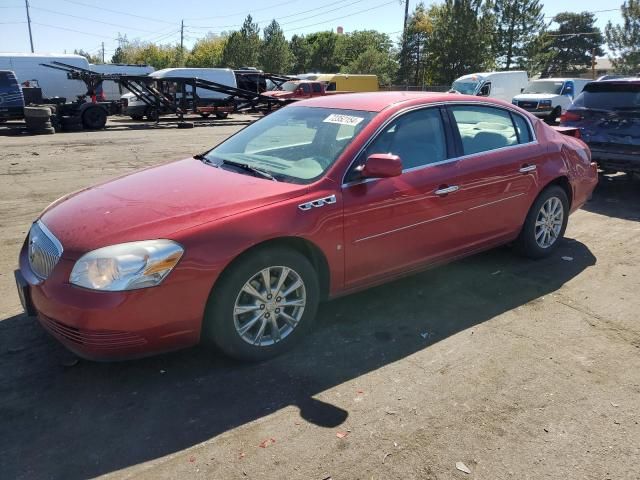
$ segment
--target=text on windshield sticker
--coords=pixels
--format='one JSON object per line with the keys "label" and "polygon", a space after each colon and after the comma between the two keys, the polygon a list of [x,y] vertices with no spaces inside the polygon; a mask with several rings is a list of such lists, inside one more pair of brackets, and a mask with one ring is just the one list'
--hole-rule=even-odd
{"label": "text on windshield sticker", "polygon": [[338,124],[355,126],[359,124],[363,119],[363,117],[359,117],[347,115],[339,114],[331,114],[323,120],[323,122],[330,123]]}

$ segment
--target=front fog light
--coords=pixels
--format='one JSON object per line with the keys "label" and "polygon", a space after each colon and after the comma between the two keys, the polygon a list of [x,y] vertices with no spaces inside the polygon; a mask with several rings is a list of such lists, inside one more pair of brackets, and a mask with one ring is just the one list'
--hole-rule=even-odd
{"label": "front fog light", "polygon": [[70,283],[82,287],[95,290],[112,291],[120,291],[138,289],[158,285],[171,271],[182,257],[184,250],[179,244],[170,240],[155,240],[132,242],[105,247],[90,252],[81,257],[74,266],[70,276]]}

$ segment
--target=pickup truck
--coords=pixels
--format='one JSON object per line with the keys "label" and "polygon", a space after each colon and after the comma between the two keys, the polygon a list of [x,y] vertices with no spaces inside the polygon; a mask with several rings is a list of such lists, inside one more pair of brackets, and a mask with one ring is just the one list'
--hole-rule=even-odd
{"label": "pickup truck", "polygon": [[306,99],[319,96],[323,96],[328,94],[339,93],[337,92],[327,92],[324,83],[319,81],[295,80],[285,82],[281,86],[281,90],[273,90],[262,93],[262,95],[274,98],[290,100],[292,101]]}

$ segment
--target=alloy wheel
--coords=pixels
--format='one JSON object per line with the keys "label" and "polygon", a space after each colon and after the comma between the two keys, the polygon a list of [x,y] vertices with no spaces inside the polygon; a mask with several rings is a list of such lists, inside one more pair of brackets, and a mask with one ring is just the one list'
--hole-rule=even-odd
{"label": "alloy wheel", "polygon": [[291,334],[298,325],[303,315],[307,298],[305,286],[301,276],[294,270],[285,266],[272,266],[263,269],[252,276],[244,285],[235,300],[233,316],[236,332],[246,342],[252,345],[262,347],[269,346],[281,341]]}
{"label": "alloy wheel", "polygon": [[556,242],[560,235],[564,219],[564,207],[561,200],[556,197],[550,197],[543,204],[537,215],[534,229],[536,242],[541,248],[545,249],[550,247]]}

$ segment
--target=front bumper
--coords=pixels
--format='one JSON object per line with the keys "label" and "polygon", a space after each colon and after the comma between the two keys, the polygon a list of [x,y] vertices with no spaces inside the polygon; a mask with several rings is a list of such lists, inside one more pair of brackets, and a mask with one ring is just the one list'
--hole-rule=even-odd
{"label": "front bumper", "polygon": [[68,283],[69,274],[74,262],[62,257],[47,280],[41,281],[32,273],[24,245],[20,255],[20,270],[16,272],[17,286],[22,284],[25,310],[38,318],[40,324],[68,349],[83,358],[100,361],[125,359],[146,356],[187,347],[198,343],[204,309],[203,294],[196,288],[191,288],[183,281],[165,282],[157,287],[123,292],[101,292],[84,289]]}

